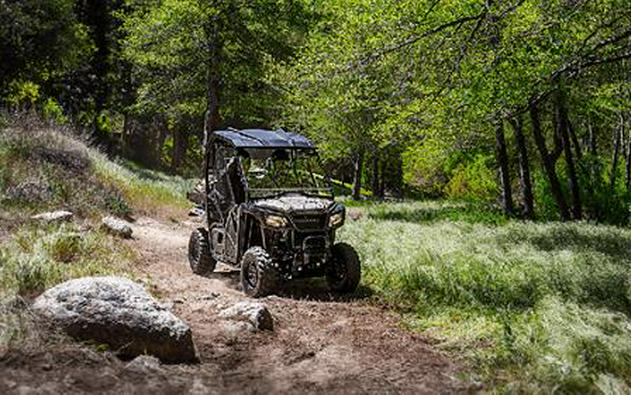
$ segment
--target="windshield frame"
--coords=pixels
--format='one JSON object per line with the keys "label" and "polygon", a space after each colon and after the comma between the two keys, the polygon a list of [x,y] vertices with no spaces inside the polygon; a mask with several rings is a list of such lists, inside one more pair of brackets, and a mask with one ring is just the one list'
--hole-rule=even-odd
{"label": "windshield frame", "polygon": [[[243,159],[247,157],[241,153],[238,153],[239,160],[243,174],[243,178],[245,183],[246,201],[273,198],[294,193],[301,194],[307,196],[333,199],[334,195],[332,183],[329,176],[325,171],[321,176],[310,169],[306,170],[313,180],[320,177],[325,186],[321,188],[303,188],[299,187],[289,188],[255,188],[251,187],[247,175],[243,166]],[[324,170],[323,162],[316,148],[283,148],[290,154],[291,162],[294,163],[298,153],[306,153],[314,157],[319,167]],[[251,192],[262,193],[254,197]]]}

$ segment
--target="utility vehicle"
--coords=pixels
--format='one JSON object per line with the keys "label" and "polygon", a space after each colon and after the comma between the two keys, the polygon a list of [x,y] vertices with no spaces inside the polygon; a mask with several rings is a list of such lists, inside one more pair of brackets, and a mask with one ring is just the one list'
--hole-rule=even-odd
{"label": "utility vehicle", "polygon": [[356,251],[347,243],[335,243],[335,233],[345,222],[345,207],[335,202],[329,178],[322,172],[316,147],[304,136],[282,130],[230,129],[212,132],[205,153],[204,178],[205,186],[203,208],[205,226],[194,230],[190,238],[188,257],[193,272],[200,275],[208,275],[214,271],[217,261],[240,269],[240,281],[244,292],[250,297],[261,297],[275,292],[283,282],[306,277],[325,277],[330,288],[337,292],[353,292],[360,281],[360,263]]}

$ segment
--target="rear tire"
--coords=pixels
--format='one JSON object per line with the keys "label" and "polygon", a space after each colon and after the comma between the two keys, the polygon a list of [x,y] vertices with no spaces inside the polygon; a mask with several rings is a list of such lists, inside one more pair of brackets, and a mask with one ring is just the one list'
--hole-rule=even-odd
{"label": "rear tire", "polygon": [[361,273],[360,261],[358,255],[353,247],[345,243],[337,243],[332,248],[332,256],[329,269],[326,276],[327,282],[332,291],[344,293],[350,293],[355,291],[360,281]]}
{"label": "rear tire", "polygon": [[189,242],[188,251],[188,256],[190,267],[195,274],[206,276],[210,275],[214,271],[216,264],[216,260],[211,256],[208,234],[205,228],[198,228],[192,232]]}
{"label": "rear tire", "polygon": [[241,274],[240,278],[243,291],[248,297],[258,298],[266,296],[272,293],[277,289],[278,283],[278,272],[273,266],[272,260],[268,253],[262,247],[250,247],[243,255],[241,261]]}

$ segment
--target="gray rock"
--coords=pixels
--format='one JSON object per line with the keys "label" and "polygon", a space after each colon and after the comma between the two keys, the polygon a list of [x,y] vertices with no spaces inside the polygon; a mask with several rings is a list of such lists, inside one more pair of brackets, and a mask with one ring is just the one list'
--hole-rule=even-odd
{"label": "gray rock", "polygon": [[72,212],[62,210],[58,210],[60,211],[48,212],[35,215],[31,217],[31,219],[41,221],[46,223],[65,222],[70,221],[74,216]]}
{"label": "gray rock", "polygon": [[126,370],[135,372],[140,373],[155,373],[161,371],[161,366],[160,361],[158,358],[148,355],[140,355],[128,363],[125,367]]}
{"label": "gray rock", "polygon": [[252,325],[253,328],[257,330],[273,330],[273,318],[266,306],[260,303],[244,301],[236,304],[235,305],[223,310],[219,313],[219,317],[224,319],[247,322]]}
{"label": "gray rock", "polygon": [[124,238],[131,238],[133,231],[127,222],[111,216],[102,218],[102,226],[111,234]]}
{"label": "gray rock", "polygon": [[143,287],[125,278],[117,277],[85,277],[60,284],[48,290],[36,299],[32,307],[34,312],[62,329],[71,336],[81,340],[89,340],[107,344],[124,358],[145,354],[153,355],[168,363],[192,362],[197,360],[190,327],[166,309],[146,292]]}
{"label": "gray rock", "polygon": [[256,332],[256,330],[253,324],[249,322],[243,321],[225,321],[222,326],[224,333],[230,337],[237,337],[243,333]]}

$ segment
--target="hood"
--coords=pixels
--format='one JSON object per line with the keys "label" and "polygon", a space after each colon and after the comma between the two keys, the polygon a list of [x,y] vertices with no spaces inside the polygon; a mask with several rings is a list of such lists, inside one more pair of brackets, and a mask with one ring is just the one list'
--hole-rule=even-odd
{"label": "hood", "polygon": [[324,198],[311,197],[300,195],[289,195],[275,198],[263,199],[255,202],[254,206],[258,207],[275,210],[283,212],[296,211],[324,211],[329,209],[334,204],[335,204],[333,200]]}

